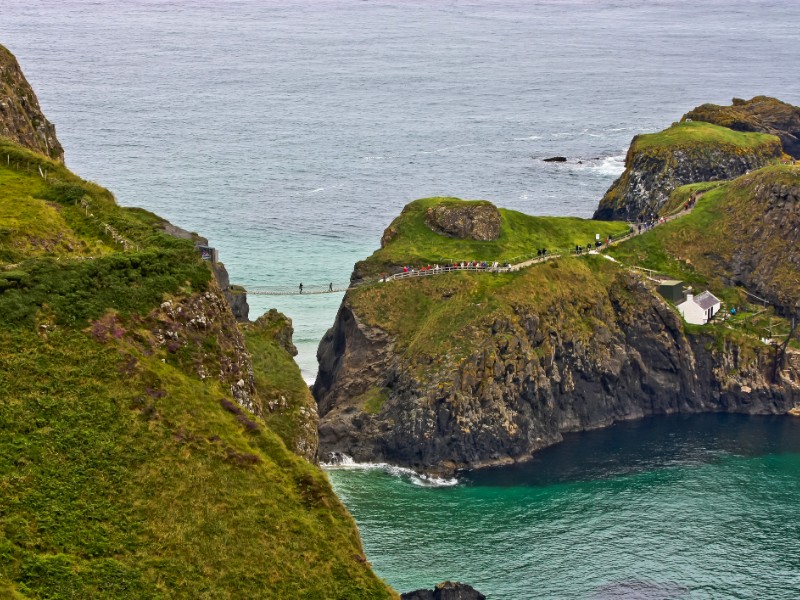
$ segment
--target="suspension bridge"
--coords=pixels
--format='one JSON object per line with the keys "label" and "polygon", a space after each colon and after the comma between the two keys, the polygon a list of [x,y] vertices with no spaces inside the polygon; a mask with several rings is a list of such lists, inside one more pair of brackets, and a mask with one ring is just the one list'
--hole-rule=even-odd
{"label": "suspension bridge", "polygon": [[[448,260],[443,264],[410,269],[368,281],[364,281],[356,285],[394,281],[411,278],[436,276],[459,271],[491,273],[505,273],[514,272],[532,265],[561,258],[570,255],[591,253],[596,254],[601,250],[620,243],[648,231],[654,227],[681,217],[691,211],[694,206],[694,201],[691,206],[678,211],[647,226],[630,223],[630,233],[602,242],[600,246],[594,249],[586,249],[577,253],[573,250],[548,250],[544,255],[539,252],[515,257],[504,263],[471,260],[467,261]],[[266,296],[312,296],[335,293],[342,293],[355,286],[348,283],[330,282],[324,285],[304,285],[300,284],[296,287],[276,286],[249,286],[243,292],[249,295]]]}

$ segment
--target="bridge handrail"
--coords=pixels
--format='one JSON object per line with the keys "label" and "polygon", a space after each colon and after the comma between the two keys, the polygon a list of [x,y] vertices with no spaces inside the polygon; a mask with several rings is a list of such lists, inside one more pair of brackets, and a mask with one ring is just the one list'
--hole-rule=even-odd
{"label": "bridge handrail", "polygon": [[[296,288],[292,290],[285,288],[265,290],[265,286],[256,286],[246,289],[246,293],[266,295],[311,295],[335,292],[343,292],[356,286],[370,283],[394,281],[417,277],[425,277],[459,271],[476,272],[501,273],[514,272],[531,265],[575,254],[573,249],[552,249],[543,256],[538,253],[525,254],[513,257],[500,265],[499,261],[457,261],[448,259],[446,266],[435,266],[431,268],[420,268],[384,276],[374,281],[362,281],[355,284],[351,283],[334,286],[312,286],[304,287],[302,293]],[[676,219],[691,211],[694,206],[694,202],[690,208],[682,210],[660,219],[655,223],[640,231],[641,224],[627,222],[630,228],[629,232],[618,237],[609,239],[608,243],[602,243],[601,247],[607,248],[642,234],[659,225]],[[461,267],[461,263],[476,263],[480,264],[466,264]],[[595,250],[587,246],[586,251]],[[481,265],[485,262],[487,267]],[[498,266],[492,266],[498,262]]]}

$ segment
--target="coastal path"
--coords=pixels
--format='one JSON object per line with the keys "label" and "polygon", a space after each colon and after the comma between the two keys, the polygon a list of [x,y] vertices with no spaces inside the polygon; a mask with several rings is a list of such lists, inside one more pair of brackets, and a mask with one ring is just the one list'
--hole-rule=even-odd
{"label": "coastal path", "polygon": [[[491,273],[504,273],[515,272],[527,267],[563,257],[576,255],[575,250],[559,250],[548,251],[546,255],[534,254],[518,256],[502,265],[495,262],[486,261],[486,267],[481,266],[483,261],[460,261],[448,260],[446,266],[435,266],[431,268],[419,268],[386,276],[368,283],[385,282],[420,277],[427,277],[461,271]],[[248,295],[279,296],[310,296],[344,292],[353,287],[350,283],[336,284],[332,283],[325,285],[313,285],[300,287],[272,286],[257,286],[247,287],[245,291]],[[630,233],[608,241],[598,248],[585,251],[577,254],[599,254],[601,250],[620,243],[647,232],[655,227],[679,218],[689,213],[694,207],[694,201],[691,206],[660,219],[647,226],[629,222]],[[697,200],[703,195],[699,194]]]}

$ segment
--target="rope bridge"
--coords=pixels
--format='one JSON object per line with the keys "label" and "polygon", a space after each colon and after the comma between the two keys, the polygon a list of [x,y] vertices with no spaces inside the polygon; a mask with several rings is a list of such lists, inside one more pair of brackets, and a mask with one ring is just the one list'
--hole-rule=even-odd
{"label": "rope bridge", "polygon": [[245,292],[249,295],[278,296],[299,295],[316,295],[345,292],[350,287],[349,283],[343,284],[336,284],[330,283],[323,285],[303,285],[302,292],[299,286],[290,288],[283,286],[248,286]]}
{"label": "rope bridge", "polygon": [[[573,250],[548,250],[545,256],[538,253],[514,257],[508,263],[465,261],[450,261],[444,266],[437,265],[431,268],[424,267],[381,277],[377,282],[385,282],[410,278],[434,276],[459,271],[503,273],[513,272],[532,265],[574,254]],[[274,286],[252,286],[243,291],[250,295],[279,296],[306,296],[345,292],[352,286],[348,283],[338,285],[332,282],[326,285],[299,285],[293,288]],[[694,201],[690,206],[652,223],[646,227],[629,222],[630,232],[602,244],[600,248],[592,249],[588,247],[580,253],[596,253],[599,249],[620,243],[644,233],[653,227],[676,219],[690,212],[694,206]]]}

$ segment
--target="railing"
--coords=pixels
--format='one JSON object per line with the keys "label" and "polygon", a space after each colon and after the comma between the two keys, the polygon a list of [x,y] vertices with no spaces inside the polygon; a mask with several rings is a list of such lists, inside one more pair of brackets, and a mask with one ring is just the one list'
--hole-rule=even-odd
{"label": "railing", "polygon": [[[460,271],[491,273],[504,273],[515,272],[528,266],[572,255],[581,255],[617,244],[647,232],[657,226],[680,217],[692,210],[694,203],[689,209],[685,209],[661,219],[650,226],[639,231],[639,225],[629,222],[630,232],[602,243],[599,247],[592,248],[588,247],[579,252],[562,249],[549,250],[542,256],[538,252],[513,257],[502,265],[494,266],[497,261],[486,261],[486,267],[481,266],[484,261],[457,261],[448,258],[446,266],[435,266],[430,268],[420,268],[384,276],[376,281],[385,282],[420,277],[426,277]],[[294,288],[261,286],[246,288],[246,294],[275,296],[290,295],[313,295],[343,292],[355,286],[349,284],[330,284],[326,286],[306,286]],[[632,267],[644,271],[650,271],[639,267]],[[653,272],[652,277],[659,275]],[[469,264],[476,262],[480,265]],[[371,283],[365,281],[361,284]]]}

